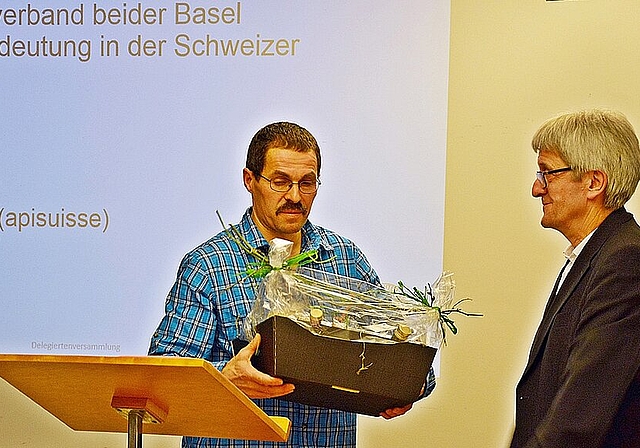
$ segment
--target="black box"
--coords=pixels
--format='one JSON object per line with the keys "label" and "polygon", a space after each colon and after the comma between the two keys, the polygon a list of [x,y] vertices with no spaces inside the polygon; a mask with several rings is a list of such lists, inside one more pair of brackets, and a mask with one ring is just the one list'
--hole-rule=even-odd
{"label": "black box", "polygon": [[274,316],[257,325],[256,330],[261,336],[260,348],[252,362],[258,370],[295,385],[295,392],[279,398],[289,401],[376,416],[386,409],[404,406],[418,399],[437,349],[413,343],[387,343],[352,341],[348,333],[353,333],[359,339],[359,333],[328,327],[328,331],[340,332],[344,334],[330,336],[315,334],[286,317]]}

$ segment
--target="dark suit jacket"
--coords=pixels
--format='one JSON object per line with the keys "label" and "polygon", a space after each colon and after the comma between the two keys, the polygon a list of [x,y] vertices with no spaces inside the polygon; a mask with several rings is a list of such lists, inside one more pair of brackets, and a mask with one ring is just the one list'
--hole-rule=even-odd
{"label": "dark suit jacket", "polygon": [[610,214],[594,233],[577,258],[555,297],[550,298],[532,345],[528,363],[516,390],[516,425],[511,447],[640,447],[640,229],[630,213],[622,208]]}

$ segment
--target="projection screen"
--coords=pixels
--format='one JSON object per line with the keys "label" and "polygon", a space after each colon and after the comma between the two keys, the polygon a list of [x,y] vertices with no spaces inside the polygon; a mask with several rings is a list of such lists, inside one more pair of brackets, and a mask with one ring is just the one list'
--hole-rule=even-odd
{"label": "projection screen", "polygon": [[384,282],[422,286],[435,280],[443,269],[442,262],[449,29],[449,1],[250,1],[32,2],[5,0],[0,7],[0,153],[0,263],[2,267],[0,329],[0,353],[141,355],[147,352],[150,337],[162,315],[165,297],[174,280],[179,261],[186,252],[222,229],[215,211],[228,223],[237,223],[250,202],[241,177],[247,145],[257,129],[272,121],[293,121],[309,129],[319,141],[323,156],[321,184],[310,220],[349,237],[363,249]]}

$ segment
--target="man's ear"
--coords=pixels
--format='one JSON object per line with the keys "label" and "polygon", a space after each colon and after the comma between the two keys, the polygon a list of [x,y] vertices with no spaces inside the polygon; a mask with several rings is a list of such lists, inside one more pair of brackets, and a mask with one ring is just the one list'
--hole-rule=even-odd
{"label": "man's ear", "polygon": [[604,194],[608,183],[608,179],[607,174],[602,171],[598,170],[593,170],[586,174],[589,176],[589,183],[587,196],[591,199],[595,198],[599,195]]}
{"label": "man's ear", "polygon": [[253,174],[248,168],[244,168],[243,171],[243,181],[244,185],[248,192],[252,193],[252,182],[254,178]]}

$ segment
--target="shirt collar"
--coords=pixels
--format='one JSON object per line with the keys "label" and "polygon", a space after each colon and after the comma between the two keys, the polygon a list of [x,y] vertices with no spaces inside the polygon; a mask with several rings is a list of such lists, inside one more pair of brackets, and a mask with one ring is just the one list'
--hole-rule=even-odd
{"label": "shirt collar", "polygon": [[563,251],[564,255],[567,259],[572,264],[584,248],[596,230],[594,229],[591,233],[586,236],[575,248],[570,245]]}
{"label": "shirt collar", "polygon": [[[301,252],[312,250],[322,249],[331,252],[333,251],[333,247],[318,227],[307,220],[301,229],[302,235],[301,248]],[[267,254],[269,249],[269,243],[264,237],[259,230],[251,217],[252,207],[249,207],[245,212],[240,224],[241,232],[249,244]]]}

